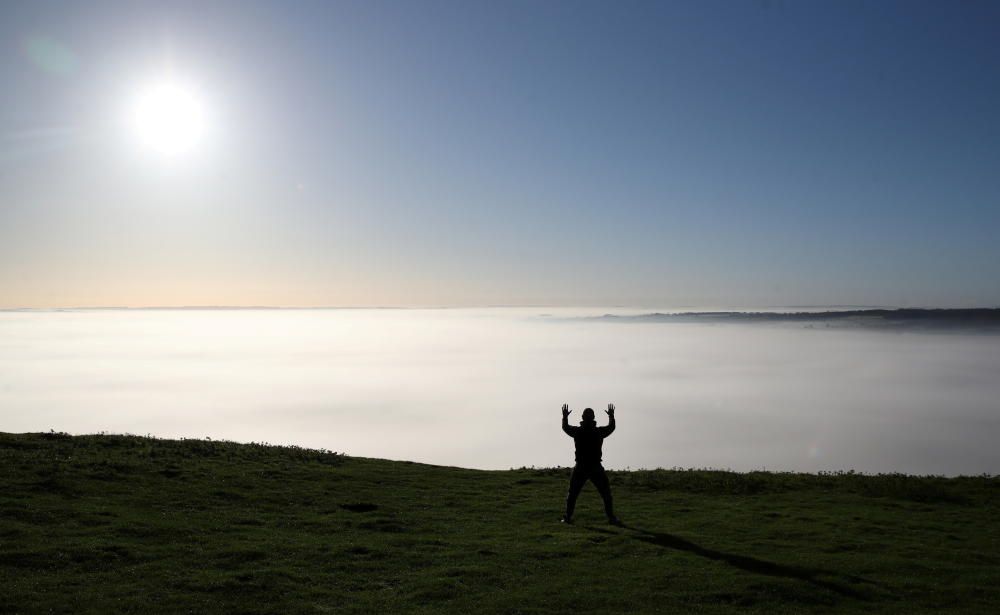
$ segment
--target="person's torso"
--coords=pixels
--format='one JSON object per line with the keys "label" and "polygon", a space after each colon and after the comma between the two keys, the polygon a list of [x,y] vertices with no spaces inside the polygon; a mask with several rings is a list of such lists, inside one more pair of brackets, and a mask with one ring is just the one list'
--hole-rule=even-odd
{"label": "person's torso", "polygon": [[575,456],[577,464],[600,463],[602,459],[602,446],[604,437],[596,427],[592,428],[581,427],[574,436],[575,448]]}

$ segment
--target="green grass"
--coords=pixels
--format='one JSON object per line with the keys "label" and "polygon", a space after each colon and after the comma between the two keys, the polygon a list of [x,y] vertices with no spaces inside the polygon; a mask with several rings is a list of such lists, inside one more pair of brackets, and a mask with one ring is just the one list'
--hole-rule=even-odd
{"label": "green grass", "polygon": [[610,473],[618,510],[628,528],[606,526],[596,492],[589,486],[580,497],[575,526],[558,524],[569,469],[528,469],[489,472],[351,457],[299,448],[193,440],[175,441],[129,436],[68,436],[60,434],[0,434],[0,612],[130,612],[259,613],[387,612],[525,613],[580,612],[927,612],[943,609],[998,613],[1000,603],[1000,478],[952,478],[846,474],[825,475],[663,470]]}

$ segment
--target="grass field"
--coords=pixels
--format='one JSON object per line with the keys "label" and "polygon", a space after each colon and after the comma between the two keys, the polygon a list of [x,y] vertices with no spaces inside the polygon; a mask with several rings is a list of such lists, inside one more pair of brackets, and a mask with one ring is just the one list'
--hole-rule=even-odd
{"label": "grass field", "polygon": [[0,434],[0,613],[214,612],[275,613],[366,612],[546,613],[571,612],[927,612],[942,609],[983,613],[1000,611],[1000,478],[950,478],[844,474],[826,475],[663,470],[610,473],[617,509],[627,528],[606,525],[597,493],[589,485],[579,499],[575,526],[559,524],[569,469],[526,469],[489,472],[351,457],[299,448],[196,440],[173,441],[131,436],[71,436],[52,434]]}

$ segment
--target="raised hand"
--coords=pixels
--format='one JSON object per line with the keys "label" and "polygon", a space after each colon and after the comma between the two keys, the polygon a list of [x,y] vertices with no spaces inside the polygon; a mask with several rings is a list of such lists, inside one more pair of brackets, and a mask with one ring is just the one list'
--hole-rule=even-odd
{"label": "raised hand", "polygon": [[562,409],[562,414],[564,418],[569,416],[568,415],[572,412],[569,408],[568,404],[563,404]]}
{"label": "raised hand", "polygon": [[614,404],[609,403],[606,412],[609,416],[613,416],[615,411],[615,407]]}

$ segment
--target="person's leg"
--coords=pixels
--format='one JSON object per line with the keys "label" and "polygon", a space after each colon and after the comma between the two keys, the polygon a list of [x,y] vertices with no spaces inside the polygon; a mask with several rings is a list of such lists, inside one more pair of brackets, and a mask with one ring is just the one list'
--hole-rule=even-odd
{"label": "person's leg", "polygon": [[609,480],[602,465],[599,465],[592,469],[590,478],[600,494],[603,500],[606,515],[609,521],[618,522],[613,511],[613,503]]}
{"label": "person's leg", "polygon": [[581,490],[587,479],[586,473],[579,466],[575,466],[570,477],[570,483],[566,501],[566,510],[564,518],[565,521],[570,521],[574,512],[576,500]]}

